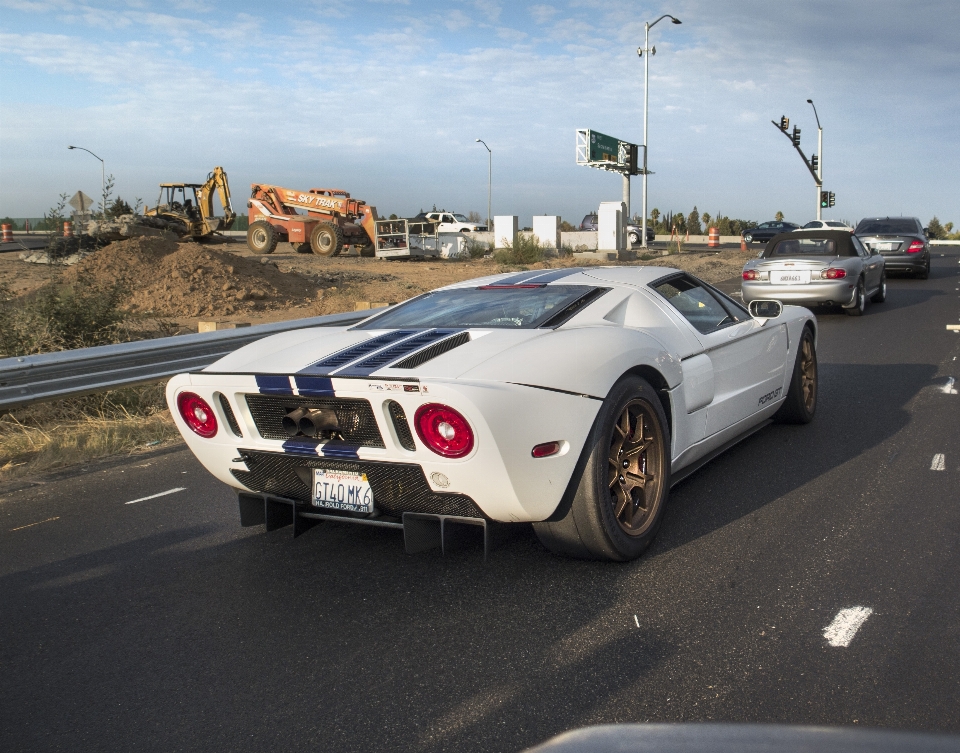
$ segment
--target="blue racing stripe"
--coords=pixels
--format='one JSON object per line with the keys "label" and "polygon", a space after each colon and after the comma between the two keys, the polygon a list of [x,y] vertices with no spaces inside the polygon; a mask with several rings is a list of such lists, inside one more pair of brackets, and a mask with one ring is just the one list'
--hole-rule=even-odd
{"label": "blue racing stripe", "polygon": [[266,375],[255,375],[258,390],[261,394],[284,395],[293,395],[293,390],[288,376]]}
{"label": "blue racing stripe", "polygon": [[327,377],[320,377],[297,375],[293,377],[299,394],[303,396],[316,397],[334,396],[335,394],[332,384],[332,380]]}
{"label": "blue racing stripe", "polygon": [[379,369],[439,340],[458,333],[464,330],[447,328],[429,330],[383,350],[341,371],[337,375],[350,376],[366,376]]}
{"label": "blue racing stripe", "polygon": [[330,444],[319,447],[320,456],[326,457],[358,459],[358,453],[359,447],[346,445]]}
{"label": "blue racing stripe", "polygon": [[416,330],[395,330],[351,346],[329,356],[303,369],[297,373],[323,375],[328,374],[383,347],[416,333]]}
{"label": "blue racing stripe", "polygon": [[315,457],[319,455],[317,442],[310,440],[292,438],[284,442],[282,446],[284,453],[291,454],[313,456]]}

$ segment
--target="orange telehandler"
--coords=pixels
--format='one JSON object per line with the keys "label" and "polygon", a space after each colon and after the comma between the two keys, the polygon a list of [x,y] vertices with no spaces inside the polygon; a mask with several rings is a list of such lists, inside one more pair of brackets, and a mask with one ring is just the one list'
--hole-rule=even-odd
{"label": "orange telehandler", "polygon": [[349,193],[340,189],[318,188],[300,191],[264,184],[252,184],[251,197],[247,204],[249,211],[248,248],[257,253],[271,254],[281,240],[289,241],[299,253],[310,252],[325,256],[338,256],[345,245],[359,246],[361,255],[374,255],[376,208],[351,197]]}

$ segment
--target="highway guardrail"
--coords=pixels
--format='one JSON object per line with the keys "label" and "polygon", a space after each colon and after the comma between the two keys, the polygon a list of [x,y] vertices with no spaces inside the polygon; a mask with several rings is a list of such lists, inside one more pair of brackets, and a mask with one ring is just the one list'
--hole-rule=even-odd
{"label": "highway guardrail", "polygon": [[229,330],[183,335],[80,349],[0,359],[0,411],[55,399],[73,397],[162,380],[179,373],[199,370],[245,345],[272,334],[313,327],[352,325],[383,309],[375,309],[265,324]]}

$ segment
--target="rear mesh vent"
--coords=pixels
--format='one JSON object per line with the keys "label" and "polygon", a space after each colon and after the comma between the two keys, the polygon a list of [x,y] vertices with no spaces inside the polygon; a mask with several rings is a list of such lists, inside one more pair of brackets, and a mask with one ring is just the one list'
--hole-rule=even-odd
{"label": "rear mesh vent", "polygon": [[409,451],[414,451],[416,448],[413,438],[403,407],[397,401],[388,401],[388,408],[400,443],[403,448]]}
{"label": "rear mesh vent", "polygon": [[470,341],[470,336],[469,332],[463,332],[432,345],[406,358],[394,365],[394,368],[401,368],[410,369],[415,368],[453,349]]}
{"label": "rear mesh vent", "polygon": [[243,436],[237,420],[228,400],[224,394],[218,392],[218,396],[221,407],[225,415],[230,428],[235,436],[239,437]]}

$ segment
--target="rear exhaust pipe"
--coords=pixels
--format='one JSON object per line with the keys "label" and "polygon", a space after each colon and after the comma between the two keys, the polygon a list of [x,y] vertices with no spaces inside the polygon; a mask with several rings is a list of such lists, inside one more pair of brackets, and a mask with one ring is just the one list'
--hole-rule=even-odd
{"label": "rear exhaust pipe", "polygon": [[328,408],[322,409],[305,409],[298,421],[299,431],[305,435],[311,437],[318,437],[324,432],[338,432],[340,428],[336,412]]}
{"label": "rear exhaust pipe", "polygon": [[302,407],[294,410],[286,414],[281,421],[281,425],[284,432],[291,437],[296,436],[300,431],[299,424],[300,420],[308,410]]}

